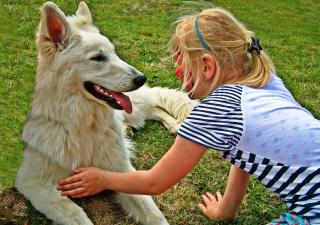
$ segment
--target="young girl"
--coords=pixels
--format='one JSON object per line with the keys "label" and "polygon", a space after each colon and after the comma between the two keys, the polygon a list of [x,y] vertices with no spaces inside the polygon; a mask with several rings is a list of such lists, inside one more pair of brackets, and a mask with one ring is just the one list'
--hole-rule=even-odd
{"label": "young girl", "polygon": [[127,193],[157,195],[167,190],[185,176],[199,161],[208,148],[215,149],[232,164],[225,192],[223,197],[218,191],[216,197],[209,193],[203,195],[203,203],[198,206],[210,219],[216,220],[229,219],[234,217],[246,192],[250,175],[254,176],[269,189],[278,195],[287,203],[290,212],[283,215],[271,224],[320,224],[320,121],[315,119],[308,111],[300,106],[285,87],[281,79],[276,76],[273,64],[260,45],[259,40],[228,12],[220,8],[213,8],[182,18],[171,41],[177,63],[177,75],[183,82],[183,86],[188,88],[191,98],[204,98],[183,123],[171,148],[150,170],[121,173],[105,171],[95,168],[80,168],[74,170],[75,175],[61,181],[58,188],[64,195],[76,198],[92,195],[106,189]]}

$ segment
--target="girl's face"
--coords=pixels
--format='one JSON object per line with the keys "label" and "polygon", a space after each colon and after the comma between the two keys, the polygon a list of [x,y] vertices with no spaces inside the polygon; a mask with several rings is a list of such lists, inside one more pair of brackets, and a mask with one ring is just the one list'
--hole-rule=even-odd
{"label": "girl's face", "polygon": [[184,80],[184,76],[185,78],[186,76],[187,82],[186,88],[189,93],[193,88],[194,84],[195,84],[197,79],[198,79],[197,76],[201,76],[193,92],[194,93],[189,94],[189,97],[193,99],[198,99],[204,97],[206,97],[208,93],[210,90],[209,89],[211,86],[211,82],[206,79],[205,78],[202,73],[203,68],[204,70],[204,64],[203,66],[201,61],[200,65],[200,71],[196,73],[197,75],[191,73],[191,69],[187,69],[183,63],[182,58],[179,51],[178,51],[174,54],[173,59],[177,62],[176,75],[183,84]]}
{"label": "girl's face", "polygon": [[[193,88],[193,84],[191,72],[186,72],[186,68],[182,61],[182,59],[179,51],[177,51],[174,55],[173,57],[177,64],[176,72],[175,72],[177,77],[178,77],[182,84],[184,81],[184,77],[185,75],[187,79],[187,83],[186,87],[188,92]],[[185,74],[186,73],[188,74]]]}

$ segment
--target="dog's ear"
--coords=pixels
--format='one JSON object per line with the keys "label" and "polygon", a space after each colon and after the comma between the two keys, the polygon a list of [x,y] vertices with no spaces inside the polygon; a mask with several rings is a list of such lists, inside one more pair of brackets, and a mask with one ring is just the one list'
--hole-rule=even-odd
{"label": "dog's ear", "polygon": [[[37,41],[40,48],[46,47],[45,51],[51,53],[58,48],[62,48],[66,47],[69,38],[71,33],[71,29],[69,24],[64,13],[60,10],[58,6],[51,2],[47,2],[42,6],[41,10],[42,16],[37,36],[39,37]],[[56,49],[50,49],[54,47]]]}
{"label": "dog's ear", "polygon": [[76,16],[81,17],[83,18],[85,23],[88,25],[92,24],[92,18],[91,13],[86,3],[82,1],[81,3],[80,1],[78,8],[76,12]]}

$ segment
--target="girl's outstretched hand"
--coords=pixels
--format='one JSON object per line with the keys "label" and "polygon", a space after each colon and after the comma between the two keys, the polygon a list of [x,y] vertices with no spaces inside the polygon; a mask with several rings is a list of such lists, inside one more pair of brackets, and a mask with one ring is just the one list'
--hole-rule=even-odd
{"label": "girl's outstretched hand", "polygon": [[223,207],[222,206],[222,201],[223,197],[221,193],[218,191],[216,197],[210,193],[208,192],[202,195],[203,201],[203,203],[199,204],[198,205],[198,206],[203,213],[209,218],[216,221],[227,219],[231,219],[230,216],[226,215],[226,214]]}
{"label": "girl's outstretched hand", "polygon": [[92,167],[87,167],[89,168],[81,168],[75,169],[73,170],[74,174],[74,175],[67,178],[59,182],[58,190],[61,191],[61,195],[64,196],[69,196],[73,198],[78,198],[90,196],[105,190],[104,183],[105,179],[104,175],[104,171],[100,169]]}

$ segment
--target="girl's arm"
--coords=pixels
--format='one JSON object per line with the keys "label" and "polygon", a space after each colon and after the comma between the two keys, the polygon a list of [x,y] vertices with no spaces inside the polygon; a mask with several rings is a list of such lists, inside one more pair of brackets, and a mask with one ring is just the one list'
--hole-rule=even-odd
{"label": "girl's arm", "polygon": [[177,135],[175,142],[168,152],[149,170],[143,171],[137,171],[120,173],[116,172],[105,171],[95,168],[81,168],[74,171],[76,174],[64,180],[59,182],[58,190],[62,190],[62,195],[67,195],[75,198],[78,197],[83,197],[95,194],[103,190],[108,189],[120,192],[135,194],[141,194],[156,195],[165,191],[171,187],[186,175],[199,161],[207,149],[206,147],[188,140]]}
{"label": "girl's arm", "polygon": [[225,192],[223,196],[218,191],[216,197],[209,193],[205,193],[202,197],[203,197],[203,204],[199,204],[199,207],[206,216],[214,220],[231,219],[234,217],[237,211],[240,206],[246,192],[248,186],[250,175],[243,170],[233,165],[232,164],[230,171],[228,179],[227,186]]}

